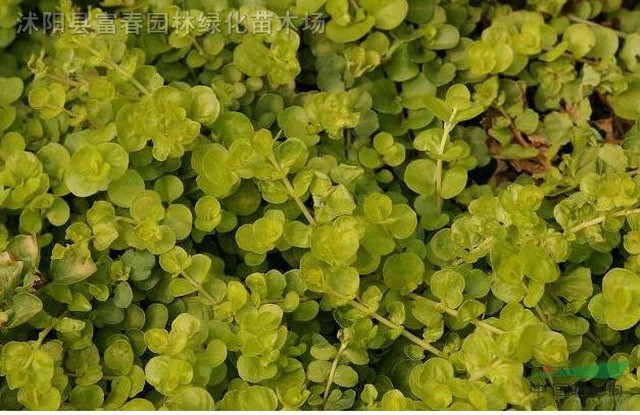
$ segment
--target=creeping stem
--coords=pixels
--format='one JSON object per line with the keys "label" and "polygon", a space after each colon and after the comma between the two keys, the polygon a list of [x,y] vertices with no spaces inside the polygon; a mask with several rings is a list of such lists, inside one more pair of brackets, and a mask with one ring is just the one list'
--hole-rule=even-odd
{"label": "creeping stem", "polygon": [[[398,329],[402,331],[402,335],[414,343],[426,350],[438,356],[442,356],[442,352],[437,349],[422,339],[405,329],[403,326],[395,324],[382,316],[376,313],[365,305],[355,300],[353,300],[348,303],[353,307],[371,316],[381,323],[392,329]],[[291,183],[285,173],[281,179],[289,195],[295,202],[307,220],[309,224],[314,225],[316,224],[314,217],[297,195]],[[280,172],[281,168],[275,159],[271,158],[268,161]],[[448,136],[452,128],[451,126],[446,134]],[[455,116],[455,110],[452,118]],[[445,146],[446,144],[446,137],[445,139]]]}
{"label": "creeping stem", "polygon": [[190,277],[187,273],[183,272],[182,271],[181,276],[186,280],[193,286],[197,288],[198,293],[209,302],[211,306],[214,306],[214,310],[217,303],[215,299],[206,291],[202,285],[202,284]]}
{"label": "creeping stem", "polygon": [[307,221],[310,225],[315,225],[316,222],[312,214],[299,197],[298,197],[292,184],[285,172],[283,172],[281,167],[277,161],[271,156],[268,160],[278,172],[282,173],[281,181],[283,184],[290,198],[295,202],[299,209],[305,217]]}
{"label": "creeping stem", "polygon": [[442,357],[443,353],[429,343],[410,332],[402,326],[392,322],[380,315],[365,305],[356,300],[351,300],[349,304],[360,311],[369,315],[386,326],[392,329],[401,330],[403,336],[415,344],[432,353],[437,356]]}
{"label": "creeping stem", "polygon": [[316,224],[314,217],[302,201],[296,194],[292,184],[285,174],[281,180],[287,191],[290,196],[294,201],[305,217],[309,224],[314,225]]}
{"label": "creeping stem", "polygon": [[457,114],[457,109],[454,108],[448,121],[445,121],[443,125],[443,132],[438,151],[438,158],[436,162],[435,178],[436,196],[439,209],[442,207],[442,196],[441,198],[442,190],[443,162],[442,157],[444,153],[452,131],[455,126],[455,118]]}
{"label": "creeping stem", "polygon": [[93,48],[88,46],[83,46],[88,52],[102,60],[106,66],[115,71],[130,82],[144,95],[149,95],[150,91],[132,75],[126,72],[118,63],[107,57],[102,55],[101,53]]}
{"label": "creeping stem", "polygon": [[328,376],[326,385],[325,390],[323,396],[323,401],[325,404],[328,399],[330,394],[332,384],[335,377],[339,362],[342,355],[346,349],[348,344],[346,341],[341,343],[339,350],[338,350],[334,359]]}
{"label": "creeping stem", "polygon": [[[574,227],[569,230],[570,233],[575,233],[586,228],[602,223],[607,219],[607,216],[601,216],[582,223]],[[613,214],[612,217],[622,217],[636,215],[640,214],[640,207],[635,209],[631,209],[618,212]]]}
{"label": "creeping stem", "polygon": [[65,310],[56,318],[52,318],[50,322],[50,324],[39,333],[38,338],[36,342],[37,347],[40,347],[49,333],[53,330],[55,325],[58,320],[60,320],[65,317],[69,314],[69,310]]}
{"label": "creeping stem", "polygon": [[596,27],[601,27],[606,28],[614,32],[617,36],[621,38],[626,38],[628,34],[618,30],[612,29],[608,27],[592,21],[584,19],[574,15],[568,15],[569,20],[577,23],[581,23],[589,26]]}
{"label": "creeping stem", "polygon": [[511,129],[512,133],[520,145],[524,147],[529,147],[530,145],[525,139],[521,132],[517,127],[513,119],[502,106],[498,105],[493,106],[500,114],[503,117],[508,121],[510,129]]}
{"label": "creeping stem", "polygon": [[[420,301],[420,300],[428,302],[432,306],[452,316],[456,317],[460,316],[457,310],[448,307],[442,303],[440,303],[430,300],[419,295],[414,293],[410,293],[409,297],[415,300]],[[477,327],[483,328],[495,334],[501,335],[505,332],[501,329],[497,328],[482,320],[473,318],[469,322]]]}

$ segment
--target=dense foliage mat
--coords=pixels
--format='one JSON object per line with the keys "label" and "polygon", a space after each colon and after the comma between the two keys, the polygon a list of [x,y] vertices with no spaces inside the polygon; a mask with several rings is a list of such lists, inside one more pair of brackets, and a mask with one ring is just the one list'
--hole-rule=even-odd
{"label": "dense foliage mat", "polygon": [[[0,409],[311,409],[640,409],[640,130],[634,121],[640,117],[640,10],[632,0],[547,0],[495,1],[455,0],[108,0],[102,1],[4,0],[0,1]],[[67,26],[25,31],[25,19],[56,16]],[[591,393],[558,395],[551,385],[592,386]],[[166,33],[150,32],[150,19],[164,15],[168,22]]]}

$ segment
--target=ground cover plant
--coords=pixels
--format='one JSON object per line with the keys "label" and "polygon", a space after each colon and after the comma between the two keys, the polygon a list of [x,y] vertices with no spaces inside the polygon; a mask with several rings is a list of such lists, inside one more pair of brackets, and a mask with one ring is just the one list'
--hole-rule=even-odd
{"label": "ground cover plant", "polygon": [[[0,0],[0,409],[211,410],[371,410],[640,409],[640,128],[640,8],[635,1],[609,0],[103,0]],[[590,393],[557,395],[556,385],[590,387]]]}

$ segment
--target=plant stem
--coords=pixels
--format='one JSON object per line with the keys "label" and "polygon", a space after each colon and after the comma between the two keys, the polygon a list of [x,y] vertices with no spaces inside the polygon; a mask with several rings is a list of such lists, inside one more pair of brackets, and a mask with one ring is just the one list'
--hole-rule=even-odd
{"label": "plant stem", "polygon": [[550,326],[550,324],[549,320],[547,316],[543,311],[539,305],[535,305],[534,308],[534,313],[537,314],[538,318],[544,322],[547,326]]}
{"label": "plant stem", "polygon": [[[600,339],[589,329],[585,334],[586,337],[590,339],[590,340],[601,348],[604,354],[608,357],[612,356],[602,343]],[[558,306],[562,309],[566,307],[566,305],[562,299],[555,295],[551,294],[550,296]]]}
{"label": "plant stem", "polygon": [[[67,109],[63,107],[62,109],[63,113],[67,115],[68,117],[72,119],[75,118],[75,114],[70,110]],[[48,106],[47,108],[52,108]]]}
{"label": "plant stem", "polygon": [[216,307],[215,306],[217,302],[210,294],[203,289],[202,284],[194,280],[187,274],[183,272],[179,274],[193,286],[196,287],[199,294],[209,302],[212,307]]}
{"label": "plant stem", "polygon": [[134,225],[134,226],[138,224],[139,223],[135,220],[134,219],[122,216],[116,216],[116,220],[124,222],[130,224]]}
{"label": "plant stem", "polygon": [[441,198],[442,190],[443,166],[443,161],[442,156],[446,148],[446,144],[448,143],[451,132],[455,126],[455,122],[454,121],[458,110],[454,108],[448,121],[445,121],[443,125],[443,133],[438,151],[438,158],[436,162],[435,180],[436,194],[437,203],[439,208],[443,207],[442,206],[442,196]]}
{"label": "plant stem", "polygon": [[439,357],[443,356],[442,352],[424,340],[418,337],[403,327],[392,322],[372,310],[367,306],[355,300],[351,300],[349,304],[364,313],[369,315],[378,321],[391,329],[402,330],[402,335],[415,344]]}
{"label": "plant stem", "polygon": [[480,379],[486,375],[491,373],[493,370],[497,369],[502,362],[500,359],[495,359],[490,365],[483,370],[469,377],[469,380],[475,381]]}
{"label": "plant stem", "polygon": [[[582,223],[574,227],[569,230],[570,233],[575,233],[586,228],[599,224],[603,222],[607,219],[607,216],[601,216]],[[621,217],[635,215],[640,214],[640,207],[635,209],[625,210],[613,214],[612,217]]]}
{"label": "plant stem", "polygon": [[281,179],[281,180],[287,191],[289,195],[294,201],[310,225],[315,225],[316,222],[313,216],[309,210],[302,201],[296,194],[292,184],[286,175]]}
{"label": "plant stem", "polygon": [[587,338],[588,338],[594,343],[600,347],[605,355],[609,358],[611,356],[610,352],[606,349],[601,340],[589,329],[585,334]]}
{"label": "plant stem", "polygon": [[57,317],[52,317],[51,324],[44,329],[39,333],[38,338],[36,342],[37,347],[40,347],[48,335],[53,329],[55,324],[55,320],[58,320],[63,318],[69,314],[69,310],[68,309],[64,311]]}
{"label": "plant stem", "polygon": [[404,40],[395,40],[387,50],[382,57],[382,62],[386,62],[387,60],[391,58],[395,51],[401,46],[407,42]]}
{"label": "plant stem", "polygon": [[[443,304],[433,301],[414,293],[410,293],[409,297],[415,300],[419,300],[426,301],[434,307],[439,309],[452,316],[456,317],[460,316],[459,315],[458,311],[450,308]],[[468,322],[474,325],[485,329],[495,334],[501,335],[505,333],[505,331],[496,327],[495,327],[484,321],[474,318]]]}
{"label": "plant stem", "polygon": [[59,83],[66,84],[73,86],[78,88],[83,87],[88,85],[88,82],[83,80],[79,81],[74,80],[69,77],[64,77],[48,73],[43,76],[43,77],[47,78]]}
{"label": "plant stem", "polygon": [[508,120],[510,128],[513,134],[520,145],[524,147],[529,147],[530,145],[524,138],[522,134],[516,125],[513,119],[502,106],[498,105],[494,105],[494,109],[495,107],[502,117]]}
{"label": "plant stem", "polygon": [[590,59],[582,57],[580,58],[573,55],[569,53],[563,53],[561,56],[567,59],[568,59],[585,64],[596,65],[600,62],[599,61],[595,59]]}
{"label": "plant stem", "polygon": [[[119,376],[113,375],[104,375],[104,373],[101,379],[102,380],[113,380],[117,378]],[[68,372],[64,372],[64,374],[68,377],[73,378],[77,378],[78,376],[74,373]]]}
{"label": "plant stem", "polygon": [[198,42],[197,38],[194,38],[192,42],[192,44],[197,51],[203,56],[205,57],[209,57],[210,56],[202,47]]}
{"label": "plant stem", "polygon": [[293,186],[285,172],[283,172],[281,167],[277,161],[271,156],[268,160],[278,172],[282,173],[283,176],[281,180],[288,194],[294,201],[310,225],[315,225],[316,222],[312,214],[302,201],[297,195]]}
{"label": "plant stem", "polygon": [[[298,300],[300,303],[309,301],[313,301],[322,299],[322,295],[319,295],[315,296],[299,296]],[[265,299],[266,300],[261,300],[261,305],[268,304],[280,304],[282,303],[287,299],[283,298],[281,299],[275,299],[271,300]]]}
{"label": "plant stem", "polygon": [[323,398],[323,404],[328,400],[335,375],[338,367],[339,361],[342,355],[346,349],[348,342],[343,342],[338,350],[334,359],[327,379],[327,383],[324,391]]}
{"label": "plant stem", "polygon": [[102,55],[101,53],[93,48],[86,46],[84,46],[85,49],[95,56],[101,58],[106,66],[113,70],[117,72],[123,77],[129,81],[133,85],[144,95],[149,95],[150,91],[143,85],[132,75],[126,72],[119,64],[107,57]]}
{"label": "plant stem", "polygon": [[612,29],[596,22],[581,18],[577,16],[571,14],[569,15],[568,16],[569,20],[577,23],[581,23],[589,26],[596,27],[601,27],[606,28],[613,31],[618,37],[623,38],[627,38],[628,34],[618,30]]}
{"label": "plant stem", "polygon": [[[494,243],[497,239],[492,235],[486,239],[482,242],[474,247],[473,248],[474,250],[483,249]],[[461,258],[459,258],[459,259],[453,262],[452,265],[457,266],[464,264],[466,262]]]}

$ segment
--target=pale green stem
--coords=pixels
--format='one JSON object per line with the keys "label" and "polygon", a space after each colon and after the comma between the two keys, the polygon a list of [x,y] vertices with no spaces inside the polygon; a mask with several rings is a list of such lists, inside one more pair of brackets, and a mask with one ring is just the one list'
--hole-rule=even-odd
{"label": "pale green stem", "polygon": [[474,376],[470,376],[469,379],[473,381],[478,380],[485,376],[485,375],[490,373],[494,370],[497,369],[502,362],[500,359],[495,359],[490,365],[480,372],[476,373]]}
{"label": "pale green stem", "polygon": [[379,322],[392,329],[402,330],[402,335],[410,341],[437,356],[442,357],[443,353],[423,339],[421,339],[401,326],[390,321],[369,308],[369,307],[355,300],[351,300],[349,304],[364,313],[370,315]]}
{"label": "pale green stem", "polygon": [[[488,246],[492,244],[497,240],[494,236],[489,236],[488,238],[479,244],[474,248],[475,250],[479,249],[483,249]],[[451,263],[455,266],[463,265],[465,261],[461,258]]]}
{"label": "pale green stem", "polygon": [[[419,295],[414,293],[410,293],[409,297],[416,300],[420,300],[427,301],[431,305],[436,308],[445,312],[445,313],[458,318],[459,314],[458,311],[450,308],[443,304],[435,301],[430,300]],[[478,327],[483,328],[495,334],[501,335],[505,333],[505,331],[493,326],[486,322],[478,319],[473,319],[468,322]]]}
{"label": "pale green stem", "polygon": [[[569,230],[570,233],[575,233],[586,228],[602,223],[606,220],[607,216],[601,216],[582,223],[574,227]],[[640,209],[631,209],[615,213],[611,216],[616,217],[622,217],[627,216],[636,215],[640,214]]]}
{"label": "pale green stem", "polygon": [[305,217],[307,221],[310,225],[315,225],[316,222],[312,214],[297,195],[293,186],[286,174],[282,169],[278,162],[274,158],[270,157],[268,160],[278,172],[281,172],[283,176],[281,180],[289,196],[295,202],[299,209]]}
{"label": "pale green stem", "polygon": [[611,357],[611,354],[606,348],[600,339],[589,329],[585,334],[587,338],[591,339],[590,340],[601,348],[605,356],[610,357]]}
{"label": "pale green stem", "polygon": [[383,55],[384,59],[385,60],[389,59],[398,48],[405,43],[407,42],[403,40],[395,40],[388,49]]}
{"label": "pale green stem", "polygon": [[136,225],[138,224],[138,221],[134,220],[134,219],[122,216],[116,216],[116,220],[124,222],[129,224]]}
{"label": "pale green stem", "polygon": [[199,294],[209,302],[211,306],[215,306],[217,302],[216,301],[208,292],[206,292],[200,283],[194,280],[187,274],[181,271],[180,275],[187,280],[190,284],[196,288]]}
{"label": "pale green stem", "polygon": [[344,341],[337,352],[332,364],[329,375],[328,376],[326,385],[325,390],[323,396],[323,401],[325,404],[329,397],[331,389],[336,373],[338,367],[339,361],[342,355],[346,349],[348,343]]}
{"label": "pale green stem", "polygon": [[69,311],[70,310],[64,310],[57,318],[53,317],[52,316],[51,324],[44,329],[39,333],[38,338],[36,342],[36,346],[39,348],[42,344],[45,339],[48,335],[53,329],[56,321],[57,320],[61,319],[68,315]]}
{"label": "pale green stem", "polygon": [[[105,375],[103,374],[101,378],[101,380],[114,380],[118,378],[118,376],[116,375]],[[76,378],[79,376],[74,373],[68,372],[64,372],[64,373],[67,377]]]}
{"label": "pale green stem", "polygon": [[84,46],[85,49],[95,56],[101,58],[107,67],[117,72],[126,79],[132,84],[144,95],[149,95],[150,91],[143,85],[132,75],[128,73],[118,64],[114,61],[107,57],[102,55],[99,51],[87,46]]}
{"label": "pale green stem", "polygon": [[[584,335],[601,348],[603,352],[607,357],[611,357],[611,355],[602,342],[590,329]],[[558,296],[550,294],[550,296],[559,307],[563,308],[567,305]],[[542,313],[542,309],[539,309],[539,312]]]}
{"label": "pale green stem", "polygon": [[59,83],[66,84],[76,87],[80,87],[87,86],[89,82],[83,81],[85,80],[77,81],[72,79],[68,77],[64,77],[48,73],[43,76]]}
{"label": "pale green stem", "polygon": [[[63,107],[62,109],[63,113],[67,115],[67,116],[71,118],[75,118],[75,114],[71,111]],[[47,106],[47,108],[51,109],[55,109],[55,108],[51,106]]]}
{"label": "pale green stem", "polygon": [[577,23],[581,23],[589,26],[596,27],[601,27],[606,28],[613,31],[618,37],[623,38],[627,38],[628,34],[608,27],[592,21],[585,19],[579,17],[574,15],[568,15],[569,20],[570,20]]}
{"label": "pale green stem", "polygon": [[442,155],[443,155],[450,137],[451,132],[455,126],[455,122],[454,121],[458,110],[454,108],[450,117],[449,120],[444,122],[443,127],[443,134],[441,138],[440,145],[438,151],[438,158],[436,162],[435,179],[436,195],[438,206],[440,209],[442,205],[442,196],[441,198],[442,190],[443,166],[443,162]]}
{"label": "pale green stem", "polygon": [[535,312],[538,316],[545,324],[549,326],[550,324],[548,319],[545,313],[544,313],[539,305],[535,305],[534,308]]}
{"label": "pale green stem", "polygon": [[316,223],[315,219],[309,210],[302,201],[296,194],[292,184],[286,175],[281,179],[281,180],[291,198],[292,198],[300,210],[303,214],[310,225],[315,225]]}
{"label": "pale green stem", "polygon": [[192,42],[192,44],[197,51],[203,56],[208,57],[206,56],[210,56],[202,47],[202,46],[198,43],[197,38],[194,38]]}
{"label": "pale green stem", "polygon": [[[313,301],[322,299],[322,296],[318,295],[319,296],[300,296],[298,300],[300,303],[309,301]],[[283,298],[282,299],[278,299],[270,300],[267,299],[261,300],[260,304],[262,305],[267,304],[282,304],[287,299]]]}

